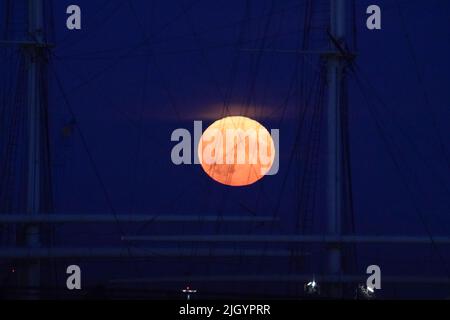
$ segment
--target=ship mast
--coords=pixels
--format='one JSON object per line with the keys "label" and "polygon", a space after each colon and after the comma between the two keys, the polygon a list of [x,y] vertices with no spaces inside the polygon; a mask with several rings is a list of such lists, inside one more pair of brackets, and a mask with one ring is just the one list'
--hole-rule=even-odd
{"label": "ship mast", "polygon": [[[342,123],[344,76],[345,59],[336,44],[344,44],[346,33],[346,0],[330,0],[330,28],[329,30],[331,53],[327,55],[328,106],[327,109],[327,143],[328,152],[327,169],[327,230],[329,236],[340,237],[342,231],[343,187],[343,156],[342,143],[343,139],[342,130]],[[332,276],[339,276],[342,272],[342,260],[340,244],[336,243],[328,247],[328,273]],[[338,287],[332,289],[332,295],[340,295]]]}
{"label": "ship mast", "polygon": [[[43,0],[28,0],[28,31],[30,39],[26,46],[27,72],[27,103],[28,145],[27,190],[27,203],[26,207],[28,215],[39,215],[41,206],[41,187],[42,137],[42,118],[43,88],[42,84],[44,65],[44,51]],[[24,275],[24,284],[29,288],[36,291],[31,292],[31,298],[38,298],[37,290],[39,289],[41,280],[40,260],[30,260]],[[29,224],[25,225],[25,243],[28,248],[36,248],[40,246],[41,238],[40,229],[39,224]]]}

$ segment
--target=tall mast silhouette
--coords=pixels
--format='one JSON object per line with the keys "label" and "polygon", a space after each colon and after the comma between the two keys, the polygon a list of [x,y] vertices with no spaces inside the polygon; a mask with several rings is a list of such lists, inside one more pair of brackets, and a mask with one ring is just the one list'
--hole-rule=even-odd
{"label": "tall mast silhouette", "polygon": [[[327,113],[327,145],[328,149],[327,174],[327,212],[327,221],[328,235],[336,237],[341,236],[342,228],[343,192],[343,155],[342,148],[343,144],[342,123],[344,76],[344,72],[345,62],[341,53],[335,45],[345,43],[346,29],[346,0],[330,0],[330,27],[329,34],[330,38],[331,53],[327,55],[328,106]],[[342,271],[342,259],[341,255],[340,244],[336,243],[329,247],[328,258],[328,262],[329,274],[334,276],[339,275]]]}
{"label": "tall mast silhouette", "polygon": [[[26,214],[34,216],[40,214],[42,206],[41,201],[43,198],[41,184],[42,186],[42,168],[44,144],[43,119],[46,115],[43,111],[47,86],[42,83],[46,66],[45,56],[46,54],[44,19],[44,5],[43,0],[28,0],[28,30],[29,42],[26,44],[25,51],[27,71],[27,109],[28,149],[27,182],[27,195]],[[32,290],[39,287],[41,283],[41,274],[40,261],[37,259],[32,259],[29,263],[25,271],[24,278],[24,284]],[[25,243],[28,248],[35,248],[40,247],[41,241],[41,230],[38,224],[28,223],[24,228]],[[30,297],[36,297],[33,293]]]}

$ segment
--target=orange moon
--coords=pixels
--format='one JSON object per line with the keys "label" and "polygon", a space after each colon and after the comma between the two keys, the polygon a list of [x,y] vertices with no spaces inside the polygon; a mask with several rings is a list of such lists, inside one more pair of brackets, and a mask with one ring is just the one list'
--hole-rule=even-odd
{"label": "orange moon", "polygon": [[238,116],[234,116],[221,119],[215,122],[205,130],[199,141],[198,150],[198,154],[201,166],[208,176],[219,183],[230,186],[245,186],[253,184],[262,178],[272,167],[275,157],[275,148],[273,140],[270,134],[266,128],[256,121],[246,117]]}

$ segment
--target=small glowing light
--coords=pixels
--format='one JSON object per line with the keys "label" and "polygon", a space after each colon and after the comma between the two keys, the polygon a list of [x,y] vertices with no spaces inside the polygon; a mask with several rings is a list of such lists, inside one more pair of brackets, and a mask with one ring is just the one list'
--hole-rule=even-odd
{"label": "small glowing light", "polygon": [[186,288],[181,291],[184,293],[186,293],[186,299],[189,300],[191,299],[191,294],[197,293],[197,290],[189,288],[191,287],[189,286],[186,287]]}
{"label": "small glowing light", "polygon": [[188,287],[185,288],[187,289],[183,289],[182,292],[187,293],[196,293],[197,291],[198,290],[190,289],[189,285]]}
{"label": "small glowing light", "polygon": [[311,281],[305,284],[304,289],[307,294],[311,295],[320,294],[320,288],[316,281],[314,280]]}
{"label": "small glowing light", "polygon": [[357,298],[367,299],[368,300],[375,299],[375,290],[373,287],[367,286],[365,284],[361,284],[358,286],[357,293]]}

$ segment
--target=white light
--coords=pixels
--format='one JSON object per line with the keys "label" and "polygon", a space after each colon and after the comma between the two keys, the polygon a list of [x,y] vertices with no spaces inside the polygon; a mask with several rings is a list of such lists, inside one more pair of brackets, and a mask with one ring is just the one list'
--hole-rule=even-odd
{"label": "white light", "polygon": [[304,285],[304,289],[307,294],[313,295],[320,294],[320,289],[318,283],[314,280],[312,280]]}
{"label": "white light", "polygon": [[361,295],[362,298],[369,299],[374,299],[375,297],[375,289],[371,286],[367,286],[362,284],[360,285],[359,286],[359,291]]}
{"label": "white light", "polygon": [[191,294],[197,293],[197,290],[195,289],[191,289],[188,285],[186,288],[182,290],[182,292],[187,294],[186,295],[187,300],[190,300],[191,298]]}

